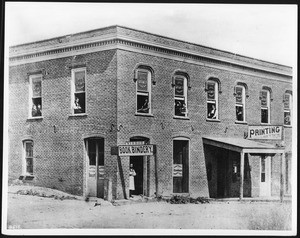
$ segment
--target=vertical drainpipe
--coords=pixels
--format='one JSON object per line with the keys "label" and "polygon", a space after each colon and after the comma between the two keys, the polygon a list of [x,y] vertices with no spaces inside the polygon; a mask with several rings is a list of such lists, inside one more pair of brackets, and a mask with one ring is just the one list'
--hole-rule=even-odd
{"label": "vertical drainpipe", "polygon": [[281,153],[281,166],[280,181],[280,201],[283,202],[284,195],[285,189],[285,175],[284,177],[285,173],[285,158],[284,153]]}
{"label": "vertical drainpipe", "polygon": [[240,153],[240,193],[239,200],[242,200],[243,196],[243,192],[244,178],[244,152],[243,149]]}

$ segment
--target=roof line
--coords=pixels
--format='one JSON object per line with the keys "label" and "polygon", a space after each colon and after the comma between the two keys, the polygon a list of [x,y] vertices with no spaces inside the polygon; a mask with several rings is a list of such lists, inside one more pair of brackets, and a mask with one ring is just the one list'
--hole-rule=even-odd
{"label": "roof line", "polygon": [[220,51],[227,53],[245,58],[251,59],[253,60],[257,60],[262,62],[274,64],[280,66],[288,67],[292,68],[293,67],[281,64],[268,61],[259,59],[257,58],[247,56],[239,54],[234,53],[229,51],[223,50],[216,48],[215,48],[200,44],[197,44],[192,42],[181,40],[166,36],[149,32],[142,30],[132,28],[125,26],[119,25],[115,25],[118,27],[119,27],[135,31],[137,31],[155,36],[162,37],[168,39],[174,40],[180,42],[190,44],[196,46],[200,46],[209,49]]}
{"label": "roof line", "polygon": [[238,54],[228,51],[215,48],[200,44],[197,44],[192,42],[181,40],[166,36],[149,32],[142,30],[136,29],[116,24],[105,27],[95,29],[81,32],[79,32],[72,34],[68,34],[51,38],[43,40],[25,43],[11,46],[8,48],[13,48],[32,44],[39,43],[40,43],[53,40],[58,39],[69,36],[74,36],[89,33],[95,32],[100,30],[104,30],[112,28],[122,28],[147,34],[158,37],[161,37],[167,39],[189,44],[195,46],[199,46],[208,49],[210,49],[230,54],[236,56],[249,59],[252,60],[256,60],[262,62],[285,67],[292,69],[292,67],[290,66],[272,62],[270,61],[263,60],[256,58],[251,57],[244,55]]}

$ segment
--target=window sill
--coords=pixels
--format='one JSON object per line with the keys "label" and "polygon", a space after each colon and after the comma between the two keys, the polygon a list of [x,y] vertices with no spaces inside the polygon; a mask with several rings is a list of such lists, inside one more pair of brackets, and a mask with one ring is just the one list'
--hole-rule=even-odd
{"label": "window sill", "polygon": [[190,120],[190,118],[188,117],[174,116],[173,115],[173,119],[177,119],[181,120],[179,119],[184,120]]}
{"label": "window sill", "polygon": [[218,119],[212,119],[206,118],[206,121],[213,122],[220,122],[220,120]]}
{"label": "window sill", "polygon": [[30,175],[26,174],[25,175],[21,175],[19,178],[19,180],[26,181],[30,181],[34,180],[35,176],[34,175]]}
{"label": "window sill", "polygon": [[246,125],[249,124],[245,121],[235,121],[235,124],[242,124]]}
{"label": "window sill", "polygon": [[272,125],[269,123],[259,123],[262,125]]}
{"label": "window sill", "polygon": [[78,117],[87,117],[88,114],[84,113],[80,114],[75,114],[69,115],[69,118]]}
{"label": "window sill", "polygon": [[287,128],[292,128],[292,125],[282,125]]}
{"label": "window sill", "polygon": [[29,121],[42,120],[43,118],[43,116],[38,116],[40,117],[30,117],[26,120]]}
{"label": "window sill", "polygon": [[154,115],[153,114],[141,113],[135,113],[135,116],[139,116],[150,117],[154,117]]}

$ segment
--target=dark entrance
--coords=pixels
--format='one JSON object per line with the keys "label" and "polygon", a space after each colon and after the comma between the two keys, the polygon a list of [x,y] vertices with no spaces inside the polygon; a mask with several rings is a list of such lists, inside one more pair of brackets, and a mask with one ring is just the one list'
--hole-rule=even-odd
{"label": "dark entrance", "polygon": [[130,164],[133,164],[133,167],[136,173],[136,175],[134,178],[135,190],[130,192],[133,195],[139,195],[143,194],[143,159],[144,159],[143,156],[131,156],[130,159]]}
{"label": "dark entrance", "polygon": [[186,140],[174,140],[173,143],[173,192],[176,193],[188,193],[189,191],[189,160],[188,156],[189,146],[189,142]]}
{"label": "dark entrance", "polygon": [[226,180],[227,162],[227,159],[226,159],[223,157],[217,159],[217,197],[223,197],[225,196]]}

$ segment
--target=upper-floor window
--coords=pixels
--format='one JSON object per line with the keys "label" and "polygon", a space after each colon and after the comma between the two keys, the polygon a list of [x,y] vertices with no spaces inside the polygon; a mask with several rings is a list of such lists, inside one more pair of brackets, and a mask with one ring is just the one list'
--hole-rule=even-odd
{"label": "upper-floor window", "polygon": [[137,73],[136,90],[136,112],[138,113],[147,114],[151,114],[151,72],[145,69],[137,69]]}
{"label": "upper-floor window", "polygon": [[290,93],[285,93],[284,96],[284,125],[291,125],[291,117],[292,101],[292,94]]}
{"label": "upper-floor window", "polygon": [[40,75],[31,75],[29,78],[30,81],[29,98],[30,103],[28,104],[30,105],[29,109],[29,113],[30,117],[41,117],[42,115],[42,76]]}
{"label": "upper-floor window", "polygon": [[24,150],[23,168],[23,174],[33,175],[33,141],[29,140],[26,141],[25,140],[23,144]]}
{"label": "upper-floor window", "polygon": [[86,69],[84,68],[79,68],[77,69],[73,69],[72,72],[71,94],[72,108],[72,113],[75,114],[81,114],[86,112]]}
{"label": "upper-floor window", "polygon": [[206,88],[207,92],[207,118],[210,119],[217,120],[218,118],[218,94],[219,90],[218,88],[219,86],[217,82],[212,80],[209,80],[208,79]]}
{"label": "upper-floor window", "polygon": [[175,86],[174,89],[175,90],[174,95],[175,114],[175,116],[186,117],[187,117],[187,79],[183,76],[175,76],[174,81]]}
{"label": "upper-floor window", "polygon": [[244,122],[245,120],[245,87],[241,85],[237,85],[235,88],[235,96],[236,98],[235,103],[236,119],[237,121]]}
{"label": "upper-floor window", "polygon": [[264,88],[261,92],[261,123],[270,123],[270,91],[265,89]]}

